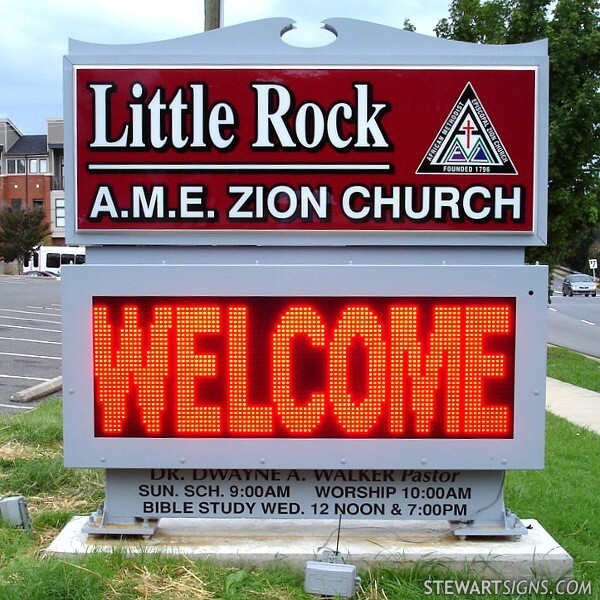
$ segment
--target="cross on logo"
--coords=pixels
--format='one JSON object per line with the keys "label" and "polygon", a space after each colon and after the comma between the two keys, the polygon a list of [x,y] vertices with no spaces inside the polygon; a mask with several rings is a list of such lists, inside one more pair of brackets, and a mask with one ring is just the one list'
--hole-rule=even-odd
{"label": "cross on logo", "polygon": [[460,131],[466,133],[466,148],[470,150],[471,144],[471,132],[475,130],[476,128],[470,119],[467,119],[463,127]]}

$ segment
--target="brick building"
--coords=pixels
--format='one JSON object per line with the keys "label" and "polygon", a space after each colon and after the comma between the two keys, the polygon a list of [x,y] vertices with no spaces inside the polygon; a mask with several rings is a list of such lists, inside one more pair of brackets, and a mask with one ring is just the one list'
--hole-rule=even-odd
{"label": "brick building", "polygon": [[50,225],[51,235],[54,245],[64,245],[64,178],[63,119],[47,119],[47,135],[23,135],[9,119],[0,118],[0,210],[9,207],[17,210],[38,207],[44,210],[47,220]]}

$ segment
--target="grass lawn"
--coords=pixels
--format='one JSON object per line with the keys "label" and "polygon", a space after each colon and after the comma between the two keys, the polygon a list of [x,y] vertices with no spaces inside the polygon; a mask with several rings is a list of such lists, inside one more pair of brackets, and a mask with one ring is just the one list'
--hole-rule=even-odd
{"label": "grass lawn", "polygon": [[556,379],[595,391],[600,393],[600,361],[589,358],[562,347],[548,346],[547,363],[547,375],[552,378]]}
{"label": "grass lawn", "polygon": [[[41,552],[72,516],[92,512],[103,499],[103,479],[101,471],[85,469],[66,469],[62,467],[62,415],[60,399],[54,399],[28,413],[0,419],[0,496],[22,495],[27,498],[33,521],[33,535],[0,524],[0,600],[41,600],[129,598],[186,599],[290,599],[315,598],[302,592],[303,574],[284,568],[232,568],[191,561],[182,557],[169,558],[147,555],[131,559],[119,553],[82,556],[71,560],[43,557]],[[506,503],[520,518],[536,518],[574,558],[576,579],[593,581],[594,597],[600,597],[600,437],[548,413],[546,467],[543,471],[507,472]],[[424,581],[431,575],[417,568],[406,570],[385,568],[362,573],[363,589],[357,597],[361,600],[419,599],[424,597]],[[573,375],[572,382],[600,391],[600,370],[596,361],[582,362],[579,356],[559,348],[550,348],[548,374],[559,379]],[[457,594],[454,598],[471,598]]]}

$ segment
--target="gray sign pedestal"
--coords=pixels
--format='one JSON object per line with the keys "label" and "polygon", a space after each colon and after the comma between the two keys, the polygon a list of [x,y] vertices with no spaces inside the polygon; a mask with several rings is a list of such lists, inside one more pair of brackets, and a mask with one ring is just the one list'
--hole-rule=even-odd
{"label": "gray sign pedestal", "polygon": [[304,518],[317,519],[428,520],[446,518],[450,524],[450,531],[460,538],[476,536],[518,536],[526,534],[527,530],[516,516],[505,507],[503,497],[505,473],[501,471],[321,470],[294,470],[262,471],[227,469],[172,469],[130,470],[106,469],[106,499],[104,505],[90,517],[83,529],[84,533],[95,535],[153,535],[161,517],[292,519]]}

